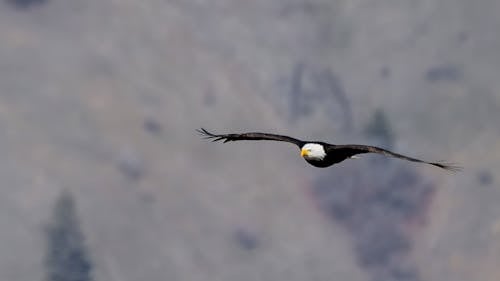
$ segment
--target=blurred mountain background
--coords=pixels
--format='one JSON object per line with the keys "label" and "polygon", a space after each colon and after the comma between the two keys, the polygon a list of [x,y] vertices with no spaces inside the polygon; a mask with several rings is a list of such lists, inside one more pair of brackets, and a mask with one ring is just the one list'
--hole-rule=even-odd
{"label": "blurred mountain background", "polygon": [[[11,281],[42,280],[111,280],[218,280],[471,281],[500,281],[500,184],[496,174],[500,167],[500,2],[495,0],[407,0],[399,1],[199,0],[129,1],[4,0],[0,2],[0,173],[2,181],[0,203],[0,279]],[[428,166],[369,155],[325,169],[315,169],[299,158],[299,151],[291,145],[270,142],[215,144],[201,140],[194,130],[201,127],[218,132],[264,131],[336,143],[358,143],[380,145],[418,158],[459,162],[465,171],[453,174]]]}

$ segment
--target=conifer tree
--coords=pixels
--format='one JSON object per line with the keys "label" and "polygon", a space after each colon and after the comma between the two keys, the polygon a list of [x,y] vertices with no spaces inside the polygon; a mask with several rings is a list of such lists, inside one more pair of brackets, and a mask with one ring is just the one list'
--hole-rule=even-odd
{"label": "conifer tree", "polygon": [[394,135],[388,119],[384,111],[379,109],[373,113],[373,118],[366,126],[364,130],[364,134],[375,139],[380,143],[378,144],[390,149],[393,147],[394,141],[395,136]]}
{"label": "conifer tree", "polygon": [[75,208],[74,200],[70,192],[64,191],[54,206],[52,222],[48,225],[46,230],[47,250],[45,261],[46,272],[46,281],[89,281],[93,280],[91,275],[92,267],[84,242],[84,238],[81,231]]}

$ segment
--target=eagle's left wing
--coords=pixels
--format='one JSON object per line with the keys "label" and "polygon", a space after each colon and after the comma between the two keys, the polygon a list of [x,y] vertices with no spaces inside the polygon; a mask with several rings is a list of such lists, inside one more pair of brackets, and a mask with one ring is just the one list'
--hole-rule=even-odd
{"label": "eagle's left wing", "polygon": [[333,145],[328,148],[328,153],[333,153],[337,154],[344,155],[348,158],[353,156],[357,154],[370,153],[375,153],[387,156],[392,157],[403,159],[409,161],[428,164],[436,166],[446,170],[453,171],[457,171],[461,170],[461,167],[450,163],[442,162],[429,162],[400,154],[381,148],[373,146],[348,144],[349,145]]}
{"label": "eagle's left wing", "polygon": [[274,134],[255,132],[244,133],[234,134],[235,133],[229,134],[213,134],[202,128],[196,131],[201,134],[204,138],[208,139],[212,139],[212,141],[218,141],[222,140],[225,143],[230,141],[251,140],[265,140],[280,141],[287,142],[295,144],[300,147],[305,143],[300,140],[287,136]]}

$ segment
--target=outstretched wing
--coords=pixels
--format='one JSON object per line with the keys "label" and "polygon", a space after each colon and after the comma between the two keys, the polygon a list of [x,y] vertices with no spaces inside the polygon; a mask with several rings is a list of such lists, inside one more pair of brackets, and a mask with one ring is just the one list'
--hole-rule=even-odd
{"label": "outstretched wing", "polygon": [[373,146],[361,145],[352,145],[333,145],[328,148],[329,152],[344,155],[348,158],[353,156],[357,154],[370,153],[374,153],[381,154],[386,156],[398,158],[403,159],[409,161],[429,164],[446,170],[453,171],[460,171],[462,168],[459,166],[450,163],[442,162],[429,162],[422,160],[406,156],[401,154],[395,153],[385,149]]}
{"label": "outstretched wing", "polygon": [[201,134],[205,139],[210,139],[213,141],[221,141],[221,140],[225,143],[230,141],[251,140],[265,140],[280,141],[292,143],[300,147],[305,143],[300,140],[287,136],[273,134],[254,132],[245,133],[237,134],[213,134],[202,128],[196,131]]}

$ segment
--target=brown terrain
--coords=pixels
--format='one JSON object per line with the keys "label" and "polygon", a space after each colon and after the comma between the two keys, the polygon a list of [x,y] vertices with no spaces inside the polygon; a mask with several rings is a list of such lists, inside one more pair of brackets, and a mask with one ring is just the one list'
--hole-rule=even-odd
{"label": "brown terrain", "polygon": [[[383,1],[177,0],[86,0],[3,0],[0,5],[0,174],[2,179],[0,203],[0,281],[45,280],[46,232],[56,200],[64,190],[72,193],[95,280],[125,281],[196,280],[244,281],[249,280],[436,281],[500,281],[500,180],[497,176],[500,166],[500,0]],[[329,142],[375,144],[428,160],[447,160],[461,164],[465,170],[454,174],[429,166],[367,155],[323,170],[309,166],[292,145],[266,142],[212,143],[200,139],[194,130],[201,127],[218,132],[264,131]]]}

